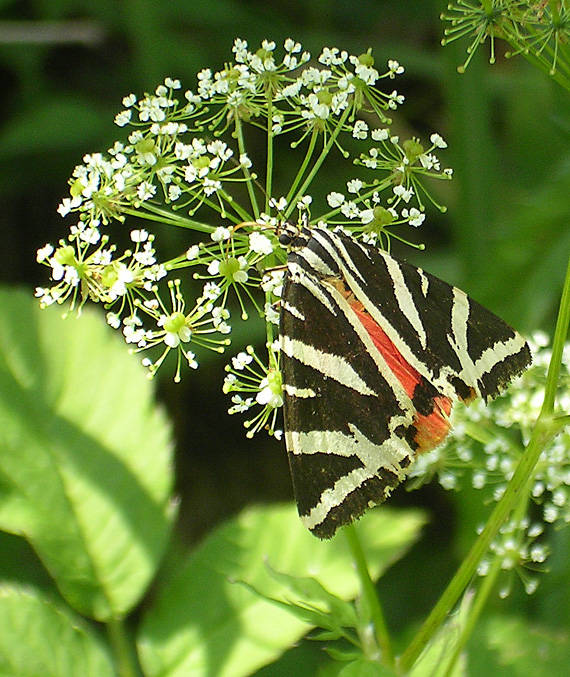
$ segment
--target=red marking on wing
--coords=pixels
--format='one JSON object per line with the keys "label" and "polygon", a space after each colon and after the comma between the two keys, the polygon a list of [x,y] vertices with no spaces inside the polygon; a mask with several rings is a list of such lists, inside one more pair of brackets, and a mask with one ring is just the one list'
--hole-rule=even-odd
{"label": "red marking on wing", "polygon": [[415,424],[417,431],[414,439],[418,446],[416,450],[417,453],[423,453],[431,450],[443,442],[450,429],[449,415],[451,414],[452,403],[449,398],[442,396],[434,397],[432,410],[428,415],[423,415],[418,412],[415,415]]}
{"label": "red marking on wing", "polygon": [[[361,303],[353,299],[349,299],[349,303],[372,340],[374,344],[384,358],[388,366],[402,385],[409,397],[413,399],[415,389],[422,380],[422,376],[407,362],[383,330],[366,311]],[[416,453],[423,453],[436,447],[443,441],[450,429],[449,415],[451,411],[452,403],[450,399],[444,396],[433,397],[431,412],[425,415],[416,411],[414,425],[417,431],[414,440],[417,444]]]}

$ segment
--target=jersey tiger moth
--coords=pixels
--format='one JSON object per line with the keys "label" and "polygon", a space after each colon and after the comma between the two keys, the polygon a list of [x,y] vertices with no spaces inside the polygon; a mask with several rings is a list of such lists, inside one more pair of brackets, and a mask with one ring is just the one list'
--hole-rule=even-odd
{"label": "jersey tiger moth", "polygon": [[341,232],[318,227],[297,231],[286,225],[280,240],[289,250],[281,303],[280,342],[283,385],[285,438],[298,511],[304,525],[319,538],[331,538],[339,527],[361,516],[369,506],[383,502],[405,477],[416,456],[440,444],[449,431],[452,402],[458,399],[468,403],[477,396],[489,401],[532,361],[526,341],[502,320],[459,290],[426,272]]}

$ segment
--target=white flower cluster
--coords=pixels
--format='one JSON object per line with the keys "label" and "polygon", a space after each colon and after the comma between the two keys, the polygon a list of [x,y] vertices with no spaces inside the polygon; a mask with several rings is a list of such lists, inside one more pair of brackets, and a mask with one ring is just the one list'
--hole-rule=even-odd
{"label": "white flower cluster", "polygon": [[[232,405],[228,410],[228,414],[243,413],[258,405],[262,407],[254,417],[244,422],[244,426],[248,429],[247,436],[252,438],[255,433],[264,428],[279,440],[283,432],[275,427],[277,413],[283,402],[281,374],[279,368],[279,350],[278,341],[268,344],[268,366],[258,358],[252,346],[248,346],[245,351],[238,353],[226,367],[227,374],[224,380],[223,389],[224,393],[234,393],[231,399]],[[244,398],[240,393],[247,394]]]}
{"label": "white flower cluster", "polygon": [[[171,351],[179,357],[175,378],[179,379],[181,362],[195,369],[198,360],[188,345],[199,345],[222,353],[229,340],[231,303],[237,301],[243,321],[253,311],[265,320],[270,345],[279,321],[279,304],[287,251],[278,241],[280,223],[291,221],[296,209],[302,226],[317,222],[340,228],[371,243],[387,244],[391,227],[404,223],[417,227],[426,219],[418,185],[420,175],[441,178],[440,163],[433,151],[446,145],[436,133],[426,151],[415,138],[401,143],[390,133],[388,113],[404,101],[391,82],[405,70],[393,59],[380,69],[370,50],[357,56],[335,47],[325,47],[316,60],[294,39],[286,39],[281,48],[268,39],[253,49],[239,37],[233,44],[233,62],[216,71],[207,67],[199,72],[194,90],[183,91],[179,79],[167,78],[151,93],[126,95],[115,121],[125,132],[126,140],[115,142],[106,153],[86,154],[69,179],[69,193],[57,208],[61,216],[76,215],[67,237],[56,246],[48,244],[38,251],[38,261],[50,268],[52,286],[36,290],[42,306],[65,302],[78,311],[88,299],[106,304],[108,324],[121,332],[134,351],[158,349],[159,359],[143,358],[152,375]],[[357,177],[348,182],[346,191],[329,194],[331,212],[312,219],[313,201],[308,189],[328,152],[349,158],[340,141],[348,136],[371,147],[358,164],[381,171],[386,178],[367,184]],[[132,247],[120,254],[107,229],[128,219],[157,221],[199,233],[201,241],[188,244],[184,253],[170,260],[159,262],[153,236],[139,226],[131,232]],[[278,147],[275,135],[293,134],[289,149],[306,142],[306,153],[300,155],[302,167],[274,197]],[[264,168],[254,167],[247,151],[247,127],[259,127],[267,136],[267,161]],[[166,281],[169,274],[190,268],[202,285],[198,298],[186,303],[179,279]],[[277,409],[276,399],[268,394],[276,386],[275,365],[267,365],[267,383],[257,391],[266,402],[253,401]],[[382,81],[390,86],[382,92]]]}
{"label": "white flower cluster", "polygon": [[[447,444],[421,456],[414,465],[411,475],[412,484],[418,484],[420,479],[436,475],[444,489],[457,489],[465,478],[470,478],[472,487],[486,493],[491,500],[500,501],[515,471],[540,413],[544,398],[544,387],[551,353],[548,347],[548,339],[543,333],[535,333],[529,342],[533,356],[533,364],[523,375],[512,383],[504,394],[486,406],[478,399],[467,407],[458,404],[452,412],[453,426]],[[570,524],[570,430],[565,428],[545,445],[530,482],[530,498],[539,506],[544,525],[564,526]],[[522,563],[542,562],[547,556],[543,546],[531,545],[544,529],[534,524],[530,528],[526,517],[522,522],[505,526],[500,537],[490,550],[496,555],[504,557],[503,568],[510,569]],[[565,348],[562,364],[561,386],[557,402],[561,414],[570,410],[570,343]],[[536,586],[534,579],[525,584],[527,591],[532,592]],[[480,573],[485,574],[489,564],[487,559],[481,566]]]}
{"label": "white flower cluster", "polygon": [[511,593],[515,572],[522,581],[527,594],[534,594],[540,581],[535,574],[540,571],[539,567],[546,561],[549,551],[548,547],[537,540],[543,535],[544,529],[540,523],[531,523],[526,517],[521,520],[512,520],[504,524],[490,546],[488,556],[483,559],[478,566],[477,573],[481,576],[486,576],[490,571],[493,559],[499,559],[501,571],[503,575],[500,580],[499,595],[503,600]]}

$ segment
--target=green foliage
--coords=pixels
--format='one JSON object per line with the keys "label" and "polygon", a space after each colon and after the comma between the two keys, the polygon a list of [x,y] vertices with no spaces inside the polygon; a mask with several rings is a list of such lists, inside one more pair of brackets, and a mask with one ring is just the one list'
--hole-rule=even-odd
{"label": "green foliage", "polygon": [[499,671],[505,677],[547,677],[566,674],[570,663],[570,638],[567,626],[547,626],[518,617],[506,616],[490,616],[481,626],[474,639],[474,650],[470,652],[469,661],[470,674],[482,674]]}
{"label": "green foliage", "polygon": [[0,589],[0,671],[1,675],[49,675],[53,677],[69,677],[74,674],[86,677],[112,677],[114,673],[109,654],[104,648],[96,632],[61,604],[36,591],[4,584]]}
{"label": "green foliage", "polygon": [[[327,542],[319,542],[301,525],[294,506],[287,505],[245,510],[237,519],[216,530],[193,552],[180,572],[159,592],[152,610],[146,614],[139,640],[141,660],[147,675],[169,674],[173,676],[193,674],[238,676],[250,674],[257,668],[272,661],[326,617],[322,627],[337,628],[355,622],[355,611],[345,602],[357,596],[359,585],[358,577],[352,568],[349,546],[341,537]],[[357,527],[372,568],[372,574],[376,579],[415,540],[423,520],[416,511],[399,512],[383,508],[369,513]]]}

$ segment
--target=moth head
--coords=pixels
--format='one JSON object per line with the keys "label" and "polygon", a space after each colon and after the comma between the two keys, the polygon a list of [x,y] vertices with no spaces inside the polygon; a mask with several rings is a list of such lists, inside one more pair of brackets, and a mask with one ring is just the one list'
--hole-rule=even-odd
{"label": "moth head", "polygon": [[284,221],[279,227],[279,233],[278,238],[281,245],[289,249],[295,249],[305,246],[310,238],[310,230],[306,227],[293,224]]}

